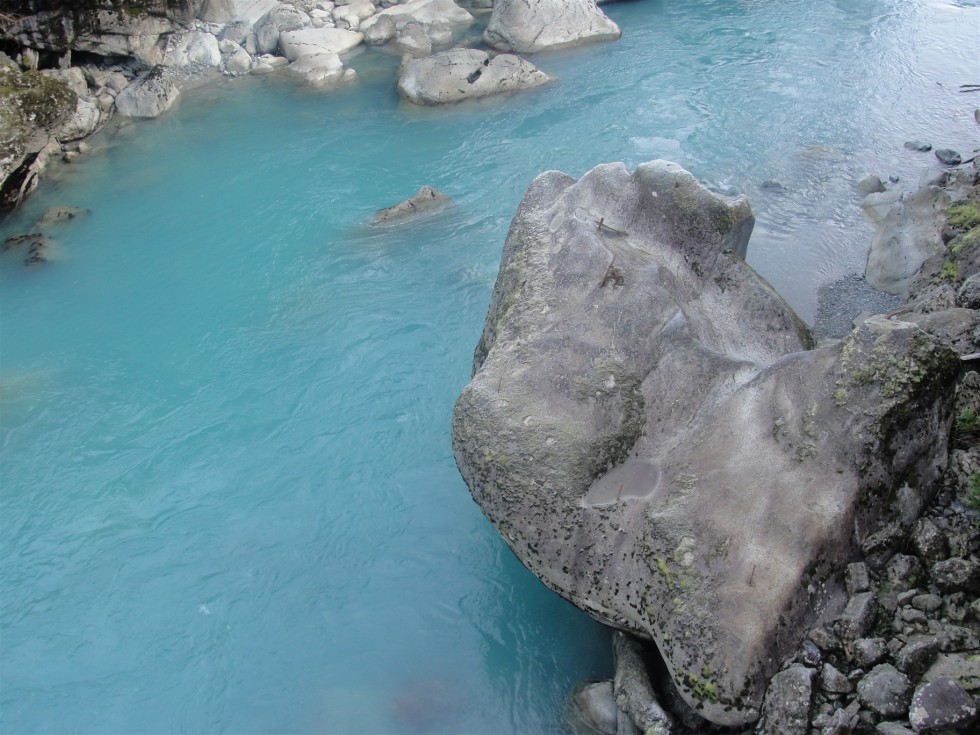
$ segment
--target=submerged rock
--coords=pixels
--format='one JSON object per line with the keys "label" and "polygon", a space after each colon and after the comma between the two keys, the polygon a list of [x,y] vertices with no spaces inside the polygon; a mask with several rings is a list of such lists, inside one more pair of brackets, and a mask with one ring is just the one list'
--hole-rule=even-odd
{"label": "submerged rock", "polygon": [[73,207],[54,207],[49,209],[38,219],[37,226],[42,227],[49,225],[68,221],[90,214],[90,210]]}
{"label": "submerged rock", "polygon": [[379,210],[372,219],[371,224],[376,225],[396,224],[434,214],[453,205],[453,200],[430,186],[426,185],[421,187],[417,193],[407,200],[388,208]]}
{"label": "submerged rock", "polygon": [[530,63],[514,55],[504,54],[491,57],[487,52],[481,50],[457,48],[416,60],[406,60],[400,69],[397,87],[399,94],[415,104],[435,105],[534,87],[550,81],[550,77]]}
{"label": "submerged rock", "polygon": [[[951,412],[948,385],[959,369],[958,356],[912,324],[875,316],[840,342],[813,351],[809,333],[787,304],[743,261],[754,218],[746,200],[716,197],[677,165],[658,160],[629,171],[622,163],[598,166],[577,181],[559,172],[542,173],[530,186],[510,227],[485,328],[474,357],[474,375],[453,411],[453,446],[459,468],[478,504],[526,566],[552,588],[602,622],[655,641],[682,696],[701,716],[721,725],[742,725],[757,719],[770,675],[800,645],[803,631],[817,616],[841,610],[845,597],[838,576],[866,536],[902,512],[898,501],[922,506],[940,470]],[[865,610],[855,608],[852,638],[866,634]],[[907,499],[896,487],[911,472],[920,480]]]}
{"label": "submerged rock", "polygon": [[531,53],[543,50],[570,46],[593,41],[618,39],[621,34],[620,28],[601,11],[593,0],[540,0],[532,4],[524,0],[496,0],[491,17],[484,34],[485,42],[497,49],[519,53]]}

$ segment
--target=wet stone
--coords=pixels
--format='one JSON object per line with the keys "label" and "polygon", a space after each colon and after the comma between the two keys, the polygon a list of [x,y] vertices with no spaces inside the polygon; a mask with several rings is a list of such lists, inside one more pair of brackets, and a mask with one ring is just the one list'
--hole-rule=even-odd
{"label": "wet stone", "polygon": [[933,149],[931,144],[919,141],[909,141],[904,143],[904,147],[909,150],[919,152],[927,152]]}

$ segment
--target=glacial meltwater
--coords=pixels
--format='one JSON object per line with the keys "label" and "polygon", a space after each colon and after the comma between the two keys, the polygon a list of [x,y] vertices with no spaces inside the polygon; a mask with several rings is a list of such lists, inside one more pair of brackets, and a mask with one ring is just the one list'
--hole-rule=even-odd
{"label": "glacial meltwater", "polygon": [[[450,443],[450,409],[468,377],[509,221],[528,182],[547,168],[580,175],[599,162],[672,158],[718,191],[748,194],[758,219],[748,259],[810,321],[820,285],[861,270],[871,234],[852,183],[869,171],[909,189],[935,157],[902,148],[912,138],[974,155],[978,94],[960,94],[959,85],[980,83],[977,0],[639,0],[603,6],[624,31],[622,40],[540,55],[534,61],[560,81],[528,92],[440,109],[419,109],[399,101],[393,87],[397,60],[370,49],[351,60],[360,83],[330,94],[311,92],[284,76],[227,80],[187,93],[173,111],[156,120],[111,126],[91,141],[93,152],[53,171],[24,208],[0,223],[0,239],[27,231],[47,207],[70,204],[92,214],[51,228],[52,263],[28,269],[16,247],[0,255],[0,649],[0,731],[7,733],[557,733],[565,694],[576,681],[610,675],[609,633],[540,585],[513,557],[470,498],[454,464]],[[383,230],[365,226],[373,211],[405,199],[427,183],[456,199],[456,207],[426,222]]]}

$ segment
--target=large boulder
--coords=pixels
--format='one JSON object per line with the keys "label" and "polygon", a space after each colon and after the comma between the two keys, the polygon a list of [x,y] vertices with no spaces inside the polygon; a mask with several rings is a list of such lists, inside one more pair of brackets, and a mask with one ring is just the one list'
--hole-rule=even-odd
{"label": "large boulder", "polygon": [[118,113],[122,116],[144,118],[154,118],[171,108],[179,96],[179,89],[165,67],[157,66],[119,93],[115,99],[115,105]]}
{"label": "large boulder", "polygon": [[415,104],[434,105],[533,87],[550,81],[550,77],[530,63],[513,55],[504,54],[491,57],[487,52],[474,49],[455,48],[420,59],[411,59],[404,62],[400,69],[397,87],[399,94]]}
{"label": "large boulder", "polygon": [[768,680],[797,647],[808,624],[839,614],[847,597],[835,571],[844,569],[865,537],[903,512],[898,503],[922,506],[942,469],[958,356],[911,323],[872,317],[843,340],[813,351],[807,330],[781,297],[743,261],[754,217],[746,200],[716,197],[677,165],[657,160],[631,171],[623,164],[600,165],[577,180],[557,172],[542,173],[530,186],[511,225],[483,334],[475,353],[473,378],[456,403],[453,418],[453,453],[473,496],[521,561],[554,590],[602,622],[656,642],[680,693],[705,719],[737,727],[757,718]]}
{"label": "large boulder", "polygon": [[257,54],[269,54],[276,53],[279,48],[280,34],[285,31],[299,30],[310,25],[310,17],[304,12],[291,5],[279,2],[255,24],[255,39]]}
{"label": "large boulder", "polygon": [[332,53],[323,53],[304,56],[289,65],[289,70],[304,79],[308,85],[318,89],[330,89],[341,84],[354,81],[356,77],[354,70],[345,67],[338,54]]}
{"label": "large boulder", "polygon": [[222,59],[217,38],[208,32],[194,30],[172,34],[169,38],[164,56],[164,65],[180,67],[197,64],[213,67],[220,67]]}
{"label": "large boulder", "polygon": [[95,132],[102,122],[102,115],[95,97],[88,96],[86,97],[78,97],[75,112],[71,118],[57,134],[57,138],[60,142],[65,143],[83,139]]}
{"label": "large boulder", "polygon": [[366,33],[377,23],[382,22],[385,18],[393,20],[397,29],[411,22],[427,24],[437,21],[444,21],[455,27],[463,27],[474,23],[474,18],[470,13],[458,5],[452,0],[410,0],[402,4],[393,5],[380,11],[375,15],[363,21],[358,29]]}
{"label": "large boulder", "polygon": [[585,42],[618,39],[621,34],[619,27],[601,11],[593,0],[540,0],[534,3],[523,0],[496,0],[490,20],[484,33],[484,40],[490,45],[501,50],[519,53],[531,53],[543,50],[577,45]]}
{"label": "large boulder", "polygon": [[279,42],[282,54],[291,62],[307,57],[325,54],[344,54],[357,46],[363,41],[363,34],[356,32],[336,28],[325,27],[321,28],[308,28],[280,33]]}

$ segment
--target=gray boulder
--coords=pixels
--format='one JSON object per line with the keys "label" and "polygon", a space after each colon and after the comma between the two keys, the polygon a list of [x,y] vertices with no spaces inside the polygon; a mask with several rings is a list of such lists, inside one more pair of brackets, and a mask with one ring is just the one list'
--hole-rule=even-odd
{"label": "gray boulder", "polygon": [[275,54],[279,47],[280,33],[286,31],[293,31],[302,29],[310,24],[310,19],[307,14],[288,4],[280,2],[255,24],[255,36],[256,50],[258,54]]}
{"label": "gray boulder", "polygon": [[978,714],[977,704],[970,695],[966,692],[950,677],[941,677],[920,687],[913,696],[909,713],[909,721],[916,732],[930,733],[964,729],[976,721]]}
{"label": "gray boulder", "polygon": [[279,41],[282,54],[291,62],[307,57],[323,54],[342,54],[352,50],[360,44],[363,39],[363,34],[356,32],[334,28],[325,27],[321,28],[306,28],[298,30],[280,32]]}
{"label": "gray boulder", "polygon": [[860,680],[857,689],[859,700],[864,707],[884,717],[902,717],[907,714],[912,693],[912,686],[907,676],[888,664],[880,664]]}
{"label": "gray boulder", "polygon": [[484,33],[486,43],[501,50],[519,53],[531,53],[543,50],[571,46],[593,41],[618,39],[621,34],[620,28],[601,11],[593,0],[541,0],[531,3],[526,0],[496,0],[490,20]]}
{"label": "gray boulder", "polygon": [[58,133],[58,140],[64,143],[79,140],[89,136],[97,130],[102,121],[101,112],[96,97],[88,96],[78,98],[74,115]]}
{"label": "gray boulder", "polygon": [[915,492],[928,493],[941,469],[951,412],[948,386],[959,370],[958,357],[912,324],[873,316],[842,341],[810,352],[810,335],[791,309],[743,260],[754,219],[746,199],[716,197],[676,164],[656,160],[629,171],[623,163],[598,166],[578,180],[557,172],[542,173],[530,186],[510,227],[485,327],[475,354],[473,379],[460,396],[453,414],[453,446],[459,469],[477,503],[523,563],[553,589],[602,622],[656,642],[683,697],[703,718],[734,727],[756,719],[769,678],[801,644],[801,632],[818,616],[839,613],[846,596],[832,570],[842,570],[866,536],[899,516],[894,502],[901,479],[914,471],[921,480]]}
{"label": "gray boulder", "polygon": [[621,715],[617,724],[617,732],[633,729],[646,735],[669,735],[673,730],[671,718],[660,704],[650,680],[641,646],[636,640],[622,633],[615,633],[613,639],[613,647],[615,662],[614,692]]}
{"label": "gray boulder", "polygon": [[47,69],[40,71],[41,75],[51,78],[57,79],[65,84],[80,97],[88,96],[88,85],[84,71],[77,67],[71,67],[64,69]]}
{"label": "gray boulder", "polygon": [[117,112],[123,116],[145,118],[157,117],[171,107],[180,95],[179,89],[164,67],[158,66],[130,85],[116,96],[115,101]]}
{"label": "gray boulder", "polygon": [[423,24],[415,22],[405,24],[399,29],[391,42],[391,51],[400,54],[407,54],[413,57],[425,57],[432,53],[432,42]]}
{"label": "gray boulder", "polygon": [[809,724],[812,707],[814,670],[806,667],[794,666],[773,676],[765,701],[760,735],[806,735],[809,731]]}
{"label": "gray boulder", "polygon": [[344,83],[356,81],[356,72],[352,69],[345,67],[339,56],[334,53],[323,53],[309,56],[304,56],[288,66],[291,72],[303,78],[307,85],[319,89],[330,89]]}
{"label": "gray boulder", "polygon": [[364,36],[364,41],[367,45],[376,46],[385,44],[395,36],[396,32],[396,22],[388,15],[379,16],[377,21],[363,30]]}
{"label": "gray boulder", "polygon": [[397,87],[399,94],[415,104],[435,105],[534,87],[550,81],[550,77],[528,62],[514,55],[504,54],[491,57],[487,52],[474,49],[455,48],[425,58],[405,61],[400,69]]}
{"label": "gray boulder", "polygon": [[221,54],[217,37],[207,32],[194,30],[172,34],[169,38],[163,62],[167,66],[181,67],[196,64],[217,68],[221,65]]}

